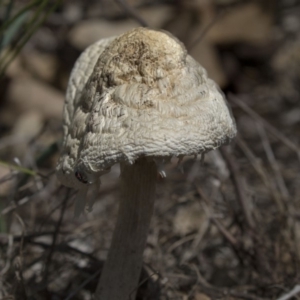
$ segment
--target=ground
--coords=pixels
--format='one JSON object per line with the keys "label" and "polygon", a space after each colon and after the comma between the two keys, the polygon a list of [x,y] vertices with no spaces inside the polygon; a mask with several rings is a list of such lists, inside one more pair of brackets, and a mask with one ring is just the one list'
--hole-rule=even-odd
{"label": "ground", "polygon": [[[91,300],[107,254],[116,218],[119,198],[119,167],[115,166],[110,173],[104,176],[93,211],[77,219],[73,217],[75,191],[62,187],[57,181],[54,172],[62,136],[62,108],[69,75],[77,57],[87,46],[101,38],[121,33],[132,28],[146,24],[152,28],[168,30],[184,43],[193,57],[207,69],[209,76],[217,82],[225,94],[237,123],[238,135],[232,144],[206,154],[204,158],[185,157],[180,169],[175,158],[166,167],[167,178],[158,178],[155,209],[144,255],[144,267],[138,294],[138,300],[192,299],[196,300],[223,299],[298,299],[300,256],[300,55],[300,4],[296,1],[236,1],[232,0],[196,1],[151,1],[141,0],[119,1],[65,1],[56,7],[23,48],[21,52],[6,70],[1,79],[0,94],[0,299]],[[25,5],[23,1],[16,1],[14,8],[16,12]],[[16,33],[13,42],[20,37]],[[2,54],[12,50],[5,48]],[[0,71],[4,63],[0,60]],[[3,23],[4,12],[0,16]]]}

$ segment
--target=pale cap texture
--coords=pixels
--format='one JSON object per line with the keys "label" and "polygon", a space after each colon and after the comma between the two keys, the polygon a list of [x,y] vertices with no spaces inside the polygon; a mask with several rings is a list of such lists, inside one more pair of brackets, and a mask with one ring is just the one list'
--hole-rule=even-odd
{"label": "pale cap texture", "polygon": [[72,72],[67,93],[64,114],[64,138],[62,154],[57,167],[58,177],[65,185],[78,188],[79,183],[74,174],[78,172],[85,182],[91,183],[113,165],[119,162],[132,163],[140,157],[158,158],[175,157],[203,153],[216,148],[232,139],[236,134],[236,127],[225,100],[215,83],[207,77],[206,71],[188,54],[182,43],[168,33],[141,28],[137,28],[118,37],[102,40],[91,46],[81,55]]}

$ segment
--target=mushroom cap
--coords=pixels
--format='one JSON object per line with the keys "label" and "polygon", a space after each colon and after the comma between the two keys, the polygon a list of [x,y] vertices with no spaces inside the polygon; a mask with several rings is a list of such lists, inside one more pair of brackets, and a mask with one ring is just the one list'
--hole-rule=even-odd
{"label": "mushroom cap", "polygon": [[188,54],[182,43],[169,33],[142,28],[137,28],[118,37],[102,40],[91,46],[80,56],[72,72],[67,92],[64,114],[64,137],[62,153],[57,168],[57,174],[62,183],[75,188],[80,184],[77,178],[83,183],[91,183],[117,162],[134,163],[139,157],[161,158],[200,154],[215,149],[234,138],[236,134],[235,122],[223,96],[214,82],[208,78],[205,69]]}

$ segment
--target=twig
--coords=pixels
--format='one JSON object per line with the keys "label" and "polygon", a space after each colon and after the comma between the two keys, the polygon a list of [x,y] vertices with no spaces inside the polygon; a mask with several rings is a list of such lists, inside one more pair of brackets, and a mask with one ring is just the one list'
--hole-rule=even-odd
{"label": "twig", "polygon": [[223,11],[216,15],[203,29],[200,33],[198,37],[189,45],[187,47],[188,51],[190,52],[198,43],[202,41],[202,40],[209,31],[216,23],[220,21],[229,10],[223,10]]}
{"label": "twig", "polygon": [[[213,292],[214,293],[218,293],[219,295],[226,296],[230,295],[234,297],[237,297],[241,299],[252,300],[266,300],[265,298],[261,298],[255,295],[252,295],[240,292],[237,292],[233,290],[229,290],[227,289],[214,286],[207,282],[206,280],[201,274],[199,270],[200,269],[195,266],[197,265],[192,264],[192,266],[196,273],[199,284],[203,286],[206,289],[207,293]],[[214,297],[214,299],[218,298],[219,300],[219,297]]]}
{"label": "twig", "polygon": [[23,275],[22,264],[22,257],[19,256],[16,260],[15,265],[15,275],[16,279],[15,283],[14,292],[15,299],[22,300],[26,300],[28,299],[26,291],[26,285],[24,281]]}
{"label": "twig", "polygon": [[189,235],[182,238],[173,243],[168,249],[167,252],[170,253],[176,249],[178,247],[192,240],[194,240],[197,234],[191,234],[193,235]]}
{"label": "twig", "polygon": [[[223,225],[223,224],[214,217],[212,215],[209,211],[207,206],[203,206],[203,207],[207,212],[208,215],[211,220],[216,226],[220,232],[224,237],[235,249],[238,248],[239,243]],[[211,202],[206,196],[202,190],[197,186],[196,185],[196,189],[198,193],[201,197],[207,204]]]}
{"label": "twig", "polygon": [[139,281],[139,285],[130,293],[129,298],[130,300],[134,300],[135,298],[136,297],[132,298],[133,293],[134,295],[137,289],[138,290],[143,284],[151,279],[151,277],[156,276],[154,275],[159,275],[159,273],[160,272],[157,271],[153,272],[153,273],[149,275],[140,282]]}
{"label": "twig", "polygon": [[[84,252],[67,244],[63,243],[64,244],[59,244],[55,246],[55,251],[58,252],[66,253],[70,252],[70,251],[85,257],[95,262],[99,262],[99,261],[96,257],[89,253]],[[50,245],[42,242],[38,242],[30,240],[29,239],[28,243],[47,249],[48,249],[52,246]]]}
{"label": "twig", "polygon": [[[36,231],[41,231],[43,227],[49,220],[52,214],[57,210],[63,205],[65,205],[62,203],[60,203],[56,205],[51,211],[46,214],[45,215],[43,219],[40,223],[39,226]],[[60,185],[56,192],[57,192],[63,188],[63,187],[64,186]],[[76,191],[73,191],[73,195],[69,194],[70,198],[72,197],[75,192],[76,194]],[[68,206],[72,206],[71,202]]]}
{"label": "twig", "polygon": [[271,167],[273,170],[278,187],[281,193],[282,197],[287,202],[290,196],[282,175],[280,171],[280,168],[277,162],[274,154],[268,139],[267,135],[263,126],[259,123],[257,123],[257,126],[258,132],[261,138],[264,149]]}
{"label": "twig", "polygon": [[286,300],[290,299],[299,293],[300,293],[300,285],[296,285],[291,291],[279,298],[276,300]]}
{"label": "twig", "polygon": [[228,294],[234,297],[237,297],[241,299],[250,300],[267,300],[266,298],[262,298],[255,295],[245,294],[244,294],[240,292],[230,291],[226,292],[225,290],[224,294],[227,295],[225,294],[229,295]]}
{"label": "twig", "polygon": [[51,262],[54,251],[55,246],[59,231],[60,227],[62,223],[63,218],[65,211],[66,206],[69,199],[70,189],[67,189],[65,198],[63,202],[59,219],[56,225],[55,232],[54,230],[53,238],[49,253],[47,259],[46,257],[45,266],[43,280],[44,284],[45,283],[47,282],[48,274],[50,272],[48,272]]}
{"label": "twig", "polygon": [[[39,237],[48,235],[52,235],[55,233],[52,231],[48,231],[44,232],[38,232],[30,234],[24,235],[14,235],[16,236],[5,234],[1,234],[0,232],[0,245],[4,245],[8,243],[11,238],[13,242],[20,242],[22,239],[24,243],[25,243],[30,240]],[[68,232],[62,232],[61,230],[60,234],[68,234]]]}
{"label": "twig", "polygon": [[[202,285],[207,288],[212,289],[214,288],[213,285],[212,285],[208,282],[206,280],[202,275],[199,270],[199,269],[195,264],[191,264],[192,267],[196,273],[197,277],[197,281]],[[219,288],[217,288],[217,289],[219,293]]]}
{"label": "twig", "polygon": [[3,183],[11,180],[15,178],[18,172],[14,171],[12,172],[11,172],[8,174],[0,178],[0,184],[4,184]]}
{"label": "twig", "polygon": [[139,16],[135,9],[134,9],[128,4],[126,0],[115,0],[115,2],[116,2],[122,7],[126,14],[138,22],[141,26],[145,27],[149,27],[149,26],[145,20]]}
{"label": "twig", "polygon": [[[29,201],[31,201],[36,198],[34,197],[41,196],[41,193],[45,191],[42,190],[37,191],[37,192],[30,196],[27,196],[17,201],[11,205],[2,210],[2,211],[0,214],[1,215],[5,215],[16,209],[25,204]],[[52,192],[54,193],[58,192],[60,190],[62,186],[61,186],[54,191]],[[25,187],[26,186],[22,186],[22,188],[18,188],[18,192],[22,191]],[[61,202],[58,206],[58,207],[61,206]],[[49,193],[53,194],[52,193],[51,190]],[[26,185],[30,184],[32,183],[28,183]]]}
{"label": "twig", "polygon": [[232,179],[236,190],[237,196],[245,216],[247,224],[249,228],[253,229],[255,228],[255,224],[253,219],[251,213],[249,206],[248,207],[249,200],[246,195],[243,183],[241,180],[242,175],[241,174],[239,170],[239,168],[235,161],[233,157],[225,147],[220,147],[220,151],[226,162],[231,173]]}
{"label": "twig", "polygon": [[7,237],[7,242],[4,244],[7,246],[6,257],[5,265],[0,272],[0,277],[3,277],[9,270],[11,266],[11,259],[13,252],[13,244],[14,242],[13,237],[10,233]]}
{"label": "twig", "polygon": [[269,191],[278,207],[279,210],[282,214],[284,211],[284,207],[283,203],[276,186],[273,181],[270,180],[269,175],[263,167],[259,158],[258,159],[249,147],[244,140],[237,136],[236,140],[237,144],[244,153],[246,157],[249,161],[259,176],[266,187]]}
{"label": "twig", "polygon": [[262,117],[252,109],[244,102],[239,99],[235,96],[231,94],[227,96],[230,100],[230,102],[232,102],[238,106],[253,118],[257,120],[259,122],[273,135],[283,143],[297,154],[299,160],[300,162],[300,150],[299,146],[286,137],[276,128],[268,122]]}
{"label": "twig", "polygon": [[75,296],[77,295],[80,290],[84,288],[87,284],[99,276],[102,270],[101,268],[100,270],[96,271],[93,275],[89,277],[80,284],[74,291],[65,298],[65,300],[70,300]]}
{"label": "twig", "polygon": [[25,197],[23,198],[16,203],[18,204],[15,204],[15,203],[8,207],[2,210],[1,215],[5,215],[9,213],[15,209],[27,203],[31,198],[32,197]]}
{"label": "twig", "polygon": [[22,228],[22,235],[20,245],[20,251],[15,263],[15,276],[16,274],[15,289],[14,294],[16,299],[25,300],[27,300],[26,286],[24,282],[23,273],[23,250],[24,234],[26,233],[26,229],[25,224],[21,217],[17,214],[15,212],[15,215],[17,219],[20,223]]}
{"label": "twig", "polygon": [[195,235],[195,237],[190,248],[190,254],[186,255],[183,256],[180,262],[180,264],[184,264],[186,262],[191,260],[195,257],[196,257],[199,252],[199,248],[201,244],[201,242],[204,236],[209,229],[211,224],[211,219],[207,218],[201,225],[198,230],[198,231]]}

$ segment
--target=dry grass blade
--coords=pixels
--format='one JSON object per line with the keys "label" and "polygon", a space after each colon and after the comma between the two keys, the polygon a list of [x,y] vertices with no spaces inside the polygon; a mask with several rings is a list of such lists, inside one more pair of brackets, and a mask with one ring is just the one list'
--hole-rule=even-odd
{"label": "dry grass blade", "polygon": [[45,267],[44,271],[43,280],[44,283],[47,283],[47,281],[49,273],[49,267],[51,266],[51,262],[54,251],[55,246],[58,235],[62,222],[69,198],[70,193],[70,189],[67,189],[66,194],[61,210],[59,219],[56,225],[50,250],[45,263]]}
{"label": "dry grass blade", "polygon": [[[235,238],[223,225],[220,221],[213,217],[207,206],[205,204],[204,209],[213,223],[214,223],[220,232],[229,243],[235,248],[237,248],[239,244],[239,243]],[[196,189],[198,193],[205,202],[207,204],[211,203],[211,202],[204,193],[197,185],[196,188]]]}
{"label": "dry grass blade", "polygon": [[99,276],[101,272],[101,270],[99,270],[94,273],[94,274],[90,276],[84,281],[71,293],[63,300],[70,300],[74,298],[78,293],[81,289],[82,289],[93,280]]}
{"label": "dry grass blade", "polygon": [[300,285],[296,285],[291,291],[279,298],[276,300],[288,300],[300,293]]}
{"label": "dry grass blade", "polygon": [[300,162],[300,150],[299,146],[286,137],[277,129],[257,113],[249,107],[246,103],[242,101],[237,97],[231,94],[229,97],[230,101],[238,106],[253,118],[262,124],[263,124],[266,129],[273,135],[283,143],[290,149],[294,151],[297,155]]}
{"label": "dry grass blade", "polygon": [[284,206],[283,204],[277,188],[275,184],[270,180],[270,176],[269,175],[263,166],[260,159],[255,156],[255,155],[246,143],[242,138],[238,137],[236,140],[237,144],[243,152],[266,187],[274,200],[280,212],[283,213],[284,211]]}
{"label": "dry grass blade", "polygon": [[249,208],[250,199],[248,199],[244,186],[244,184],[241,179],[242,178],[242,174],[240,173],[238,165],[235,160],[231,153],[229,152],[227,147],[221,147],[220,150],[230,170],[232,177],[233,182],[236,190],[237,197],[239,201],[249,228],[254,229],[255,227],[255,223],[252,216],[250,206]]}
{"label": "dry grass blade", "polygon": [[136,10],[129,5],[126,0],[115,0],[123,9],[127,15],[138,22],[141,26],[145,27],[149,27],[149,26],[146,21],[142,18],[141,17],[136,11]]}
{"label": "dry grass blade", "polygon": [[264,149],[271,167],[273,170],[279,190],[280,190],[282,197],[287,202],[290,196],[287,188],[285,183],[279,166],[272,149],[266,133],[263,126],[262,125],[258,123],[257,126],[259,134],[261,138]]}
{"label": "dry grass blade", "polygon": [[205,27],[203,29],[199,36],[197,37],[195,41],[194,41],[189,45],[187,47],[188,51],[192,51],[192,50],[196,45],[202,41],[205,36],[210,30],[228,11],[229,10],[225,10],[215,16],[213,20]]}

